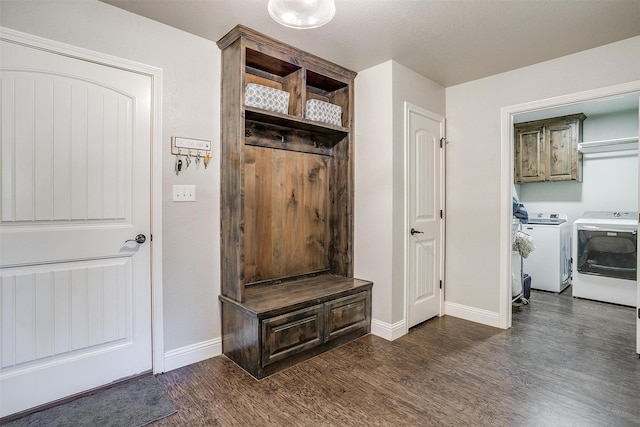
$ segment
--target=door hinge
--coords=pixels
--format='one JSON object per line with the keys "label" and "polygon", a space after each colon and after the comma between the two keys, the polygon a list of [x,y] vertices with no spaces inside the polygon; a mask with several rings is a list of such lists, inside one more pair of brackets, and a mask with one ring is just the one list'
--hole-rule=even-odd
{"label": "door hinge", "polygon": [[445,138],[440,138],[440,148],[443,148],[443,144],[445,143]]}
{"label": "door hinge", "polygon": [[440,217],[442,220],[443,216],[443,211],[441,208],[440,213]]}
{"label": "door hinge", "polygon": [[638,319],[640,319],[640,307],[638,310]]}
{"label": "door hinge", "polygon": [[441,279],[439,282],[439,287],[441,290],[443,286],[443,282]]}
{"label": "door hinge", "polygon": [[150,237],[150,241],[153,241],[153,236],[151,233]]}

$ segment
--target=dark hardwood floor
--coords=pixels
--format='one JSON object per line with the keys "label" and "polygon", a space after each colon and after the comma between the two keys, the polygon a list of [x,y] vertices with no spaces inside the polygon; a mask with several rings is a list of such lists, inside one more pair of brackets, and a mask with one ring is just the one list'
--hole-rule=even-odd
{"label": "dark hardwood floor", "polygon": [[158,377],[178,410],[177,414],[154,423],[153,427],[172,426],[634,426],[640,425],[640,360],[635,352],[635,309],[573,298],[570,288],[560,295],[533,291],[530,305],[514,308],[512,329],[505,331],[446,316],[433,319],[412,329],[409,334],[393,342],[369,335],[257,382],[226,357],[221,356],[163,374]]}

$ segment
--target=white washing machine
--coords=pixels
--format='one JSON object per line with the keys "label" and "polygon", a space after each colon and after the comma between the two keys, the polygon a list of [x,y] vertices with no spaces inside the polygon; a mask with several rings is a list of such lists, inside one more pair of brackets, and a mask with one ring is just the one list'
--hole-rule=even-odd
{"label": "white washing machine", "polygon": [[535,289],[560,293],[571,283],[571,224],[567,222],[567,215],[558,213],[544,213],[529,213],[529,223],[523,225],[521,230],[532,237],[535,248],[523,262],[523,272],[531,275],[531,287]]}

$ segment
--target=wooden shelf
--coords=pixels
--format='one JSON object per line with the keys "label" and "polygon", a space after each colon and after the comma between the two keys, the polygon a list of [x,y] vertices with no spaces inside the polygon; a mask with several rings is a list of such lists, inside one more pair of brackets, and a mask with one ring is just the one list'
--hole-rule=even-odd
{"label": "wooden shelf", "polygon": [[638,136],[622,138],[595,141],[583,142],[578,144],[578,150],[583,153],[596,153],[620,151],[637,150],[638,148]]}
{"label": "wooden shelf", "polygon": [[278,113],[251,107],[245,107],[245,119],[284,127],[288,127],[327,135],[343,137],[347,136],[350,131],[346,128],[330,124],[305,119],[290,115]]}

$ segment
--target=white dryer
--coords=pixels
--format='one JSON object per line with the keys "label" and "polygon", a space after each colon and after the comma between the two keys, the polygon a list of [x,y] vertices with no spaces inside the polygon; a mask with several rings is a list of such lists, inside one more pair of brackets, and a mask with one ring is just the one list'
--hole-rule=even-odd
{"label": "white dryer", "polygon": [[629,306],[637,306],[637,242],[638,216],[637,212],[603,211],[586,211],[583,216],[574,222],[574,249],[573,296]]}
{"label": "white dryer", "polygon": [[559,213],[529,213],[529,223],[522,226],[523,231],[532,237],[535,248],[523,262],[523,272],[531,276],[531,287],[535,289],[560,293],[571,283],[571,224],[567,222],[567,215]]}

